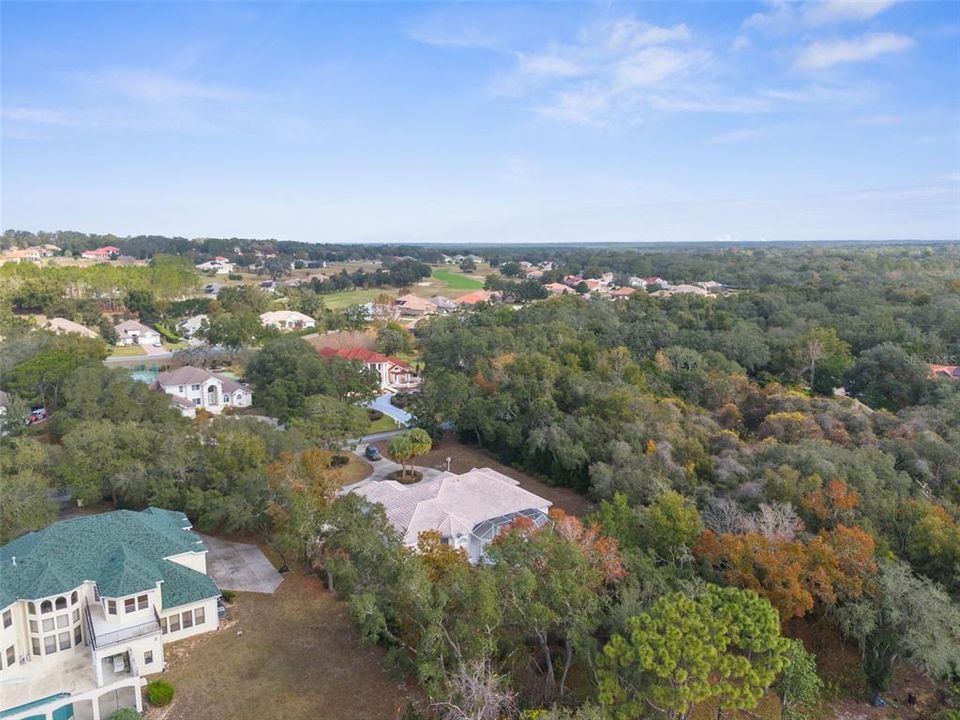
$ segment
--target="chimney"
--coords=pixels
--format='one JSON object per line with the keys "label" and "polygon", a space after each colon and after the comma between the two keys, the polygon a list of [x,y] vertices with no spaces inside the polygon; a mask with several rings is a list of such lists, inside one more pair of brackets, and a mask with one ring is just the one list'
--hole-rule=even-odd
{"label": "chimney", "polygon": [[11,561],[12,559],[12,564],[15,568],[17,565],[16,560],[16,556],[12,556]]}

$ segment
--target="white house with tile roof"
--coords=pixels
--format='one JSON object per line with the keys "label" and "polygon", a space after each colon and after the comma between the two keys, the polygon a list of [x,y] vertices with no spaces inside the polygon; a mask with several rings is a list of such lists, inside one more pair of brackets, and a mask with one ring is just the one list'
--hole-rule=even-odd
{"label": "white house with tile roof", "polygon": [[206,547],[183,513],[150,507],[142,512],[124,510],[61,521],[0,547],[0,716],[5,720],[62,719],[101,720],[118,707],[142,707],[140,691],[148,675],[164,670],[164,648],[168,643],[217,629],[219,588],[206,573]]}
{"label": "white house with tile roof", "polygon": [[159,333],[151,328],[135,320],[127,320],[115,326],[114,329],[117,335],[117,339],[116,343],[118,346],[149,345],[159,344],[161,340]]}
{"label": "white house with tile roof", "polygon": [[502,529],[523,516],[540,526],[545,523],[551,502],[519,487],[519,482],[490,468],[474,469],[464,474],[442,473],[434,479],[406,485],[391,480],[370,482],[353,490],[371,502],[383,504],[388,519],[400,533],[408,546],[415,546],[422,531],[437,530],[445,544],[464,549],[470,561],[476,563],[481,560],[486,548]]}
{"label": "white house with tile roof", "polygon": [[190,366],[184,366],[175,370],[159,374],[154,382],[155,387],[172,396],[174,402],[184,415],[194,416],[197,408],[201,408],[213,414],[220,414],[224,409],[232,407],[249,407],[252,403],[252,391],[248,386],[231,378],[213,373],[207,370]]}

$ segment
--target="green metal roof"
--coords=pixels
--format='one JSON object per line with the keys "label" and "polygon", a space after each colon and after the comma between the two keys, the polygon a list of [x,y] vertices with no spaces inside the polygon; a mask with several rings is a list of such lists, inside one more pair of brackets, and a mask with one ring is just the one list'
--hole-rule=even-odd
{"label": "green metal roof", "polygon": [[73,590],[85,581],[95,581],[102,596],[119,597],[151,589],[161,580],[163,606],[168,607],[219,595],[216,585],[208,576],[165,559],[186,552],[198,552],[207,549],[199,536],[189,530],[190,523],[183,513],[152,507],[140,512],[125,510],[80,517],[55,523],[42,530],[27,534],[0,548],[0,609],[19,599],[37,599]]}

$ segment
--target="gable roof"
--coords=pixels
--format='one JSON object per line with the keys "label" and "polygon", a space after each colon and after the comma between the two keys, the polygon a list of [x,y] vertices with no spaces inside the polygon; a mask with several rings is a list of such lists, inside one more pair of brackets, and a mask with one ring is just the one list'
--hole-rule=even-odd
{"label": "gable roof", "polygon": [[396,298],[395,303],[402,308],[405,309],[428,312],[426,311],[436,310],[437,306],[432,302],[412,294],[406,294]]}
{"label": "gable roof", "polygon": [[474,469],[462,474],[443,473],[434,479],[410,485],[403,485],[394,481],[377,481],[354,490],[370,501],[383,504],[388,519],[403,535],[407,545],[415,545],[421,531],[438,530],[451,536],[470,533],[480,523],[500,516],[531,509],[547,510],[552,502],[520,488],[517,481],[490,468]]}
{"label": "gable roof", "polygon": [[77,334],[85,337],[96,338],[100,336],[97,333],[90,329],[80,324],[65,318],[59,317],[55,317],[49,319],[44,326],[47,329],[59,333]]}
{"label": "gable roof", "polygon": [[337,357],[360,362],[365,364],[384,363],[389,363],[406,368],[411,368],[408,364],[401,360],[364,348],[355,347],[349,348],[328,348],[319,348],[318,353],[324,358]]}
{"label": "gable roof", "polygon": [[0,607],[5,607],[19,599],[37,599],[71,591],[86,581],[95,581],[104,597],[118,597],[152,589],[163,580],[162,594],[180,598],[199,599],[220,595],[216,585],[207,575],[176,564],[166,558],[190,552],[204,552],[206,548],[199,536],[192,532],[190,522],[182,513],[156,508],[149,508],[141,512],[122,510],[61,521],[35,532],[28,533],[0,548]]}
{"label": "gable roof", "polygon": [[158,386],[162,388],[194,384],[202,384],[212,379],[220,382],[224,391],[229,392],[240,390],[251,392],[249,387],[229,377],[221,376],[204,369],[191,366],[184,366],[174,370],[158,374],[155,381]]}
{"label": "gable roof", "polygon": [[135,331],[142,333],[147,333],[158,334],[155,330],[135,320],[130,319],[120,323],[114,328],[117,333],[127,333]]}
{"label": "gable roof", "polygon": [[454,302],[460,305],[471,305],[491,300],[497,295],[493,292],[482,290],[478,290],[466,294],[455,299]]}

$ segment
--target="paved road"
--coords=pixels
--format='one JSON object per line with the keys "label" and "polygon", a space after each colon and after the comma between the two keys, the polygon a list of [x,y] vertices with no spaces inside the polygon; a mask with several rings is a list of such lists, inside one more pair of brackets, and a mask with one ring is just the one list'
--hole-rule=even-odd
{"label": "paved road", "polygon": [[402,409],[396,407],[389,401],[394,393],[385,393],[368,404],[367,407],[378,410],[394,420],[404,426],[409,426],[413,418],[410,413]]}
{"label": "paved road", "polygon": [[220,588],[228,590],[272,594],[282,582],[282,577],[258,547],[254,545],[235,542],[209,536],[201,535],[208,548],[207,558],[208,572],[214,579]]}
{"label": "paved road", "polygon": [[[368,461],[374,471],[368,478],[343,488],[344,493],[374,482],[388,480],[391,473],[401,470],[401,465],[383,456],[381,460],[373,462]],[[442,471],[437,469],[419,466],[412,466],[415,470],[423,474],[423,480],[430,480],[440,475]],[[364,442],[356,447],[355,454],[365,459],[363,454],[368,443]]]}

